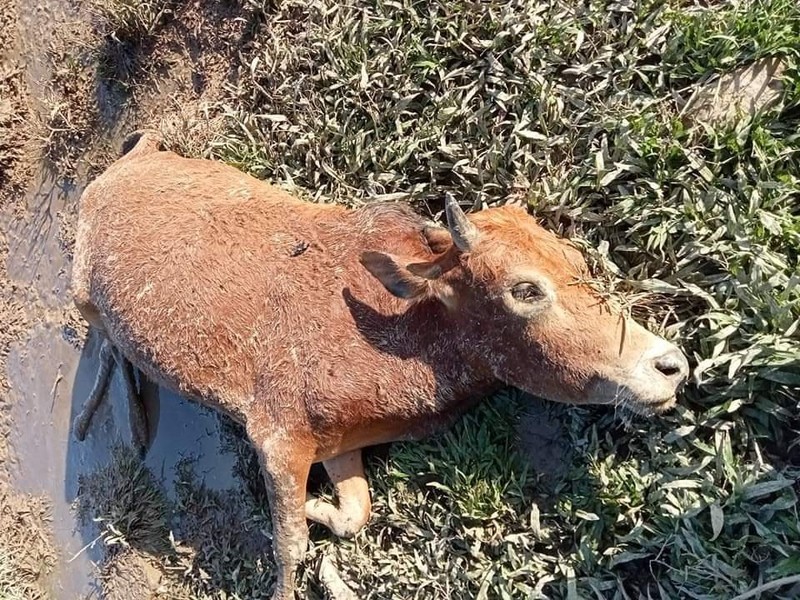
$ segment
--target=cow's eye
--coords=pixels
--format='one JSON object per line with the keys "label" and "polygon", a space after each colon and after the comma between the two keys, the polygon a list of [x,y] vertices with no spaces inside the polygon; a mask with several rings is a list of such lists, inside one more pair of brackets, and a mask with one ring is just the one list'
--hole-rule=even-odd
{"label": "cow's eye", "polygon": [[546,298],[546,294],[540,286],[535,283],[518,283],[511,289],[511,293],[514,298],[520,302],[533,303],[540,301]]}

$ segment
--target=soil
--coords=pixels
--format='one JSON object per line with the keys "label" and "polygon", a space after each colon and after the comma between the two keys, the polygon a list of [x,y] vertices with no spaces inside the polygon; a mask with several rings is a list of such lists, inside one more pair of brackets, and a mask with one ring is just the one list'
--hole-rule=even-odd
{"label": "soil", "polygon": [[786,69],[786,63],[778,58],[773,57],[759,60],[743,66],[721,76],[699,85],[683,111],[688,122],[697,123],[721,124],[726,122],[734,123],[743,117],[749,118],[757,112],[768,109],[779,102],[784,92],[784,87],[781,79]]}
{"label": "soil", "polygon": [[[32,600],[45,600],[50,597],[51,589],[50,578],[55,561],[52,541],[48,533],[50,516],[46,501],[8,492],[0,492],[0,547],[7,552],[0,557],[0,572],[6,571],[4,579],[0,583],[0,596],[4,597],[3,592]],[[10,581],[5,578],[9,575],[6,570],[10,567]]]}
{"label": "soil", "polygon": [[150,559],[134,550],[124,550],[110,556],[105,562],[102,568],[101,579],[105,600],[142,600],[152,596],[158,592],[162,577],[161,571]]}

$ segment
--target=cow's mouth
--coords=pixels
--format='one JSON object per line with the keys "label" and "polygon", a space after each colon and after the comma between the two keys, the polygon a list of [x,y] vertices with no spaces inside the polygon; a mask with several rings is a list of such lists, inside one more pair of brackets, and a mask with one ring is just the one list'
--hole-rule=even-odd
{"label": "cow's mouth", "polygon": [[684,385],[672,386],[658,385],[659,381],[653,381],[648,377],[630,378],[626,381],[620,381],[620,378],[597,376],[587,388],[587,396],[590,403],[626,409],[635,414],[643,416],[653,416],[663,414],[674,408],[677,402],[677,397]]}
{"label": "cow's mouth", "polygon": [[626,407],[638,414],[645,416],[660,415],[666,413],[676,405],[676,395],[671,396],[663,399],[652,401],[637,401],[633,400],[626,403]]}

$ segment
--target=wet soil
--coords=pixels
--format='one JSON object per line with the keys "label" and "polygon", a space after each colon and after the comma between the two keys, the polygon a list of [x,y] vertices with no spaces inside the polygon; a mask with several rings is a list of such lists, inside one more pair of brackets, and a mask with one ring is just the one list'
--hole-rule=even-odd
{"label": "wet soil", "polygon": [[[41,322],[30,331],[26,340],[14,345],[7,361],[10,388],[11,422],[25,427],[12,426],[10,440],[14,453],[11,476],[12,485],[19,491],[47,498],[52,508],[53,530],[59,561],[56,579],[60,597],[75,598],[91,595],[97,576],[95,565],[100,564],[104,556],[93,527],[81,527],[75,519],[73,505],[78,495],[80,477],[91,473],[111,460],[112,450],[117,444],[131,444],[131,434],[120,374],[115,372],[109,396],[94,418],[86,440],[78,443],[72,435],[71,424],[89,392],[97,370],[97,339],[92,334],[81,352],[64,339],[58,327]],[[212,412],[167,392],[147,387],[148,417],[153,425],[151,445],[145,463],[161,481],[168,495],[175,500],[175,484],[179,481],[177,466],[183,458],[191,457],[206,486],[213,489],[229,489],[237,485],[233,475],[235,457],[222,449],[223,439],[218,417]]]}
{"label": "wet soil", "polygon": [[0,571],[2,575],[0,582],[0,596],[6,600],[10,598],[24,598],[28,600],[48,600],[51,596],[50,576],[55,562],[52,541],[49,536],[50,514],[46,501],[7,491],[0,491],[0,547],[5,552],[0,554]]}
{"label": "wet soil", "polygon": [[[109,461],[114,446],[131,442],[127,406],[123,406],[119,375],[115,373],[109,394],[92,423],[87,440],[79,444],[72,435],[71,424],[89,392],[97,369],[97,341],[72,306],[69,290],[73,233],[79,197],[92,175],[111,159],[107,148],[118,148],[124,134],[142,124],[164,98],[169,95],[173,115],[166,109],[159,117],[180,121],[198,110],[201,100],[186,64],[173,56],[161,84],[144,101],[135,103],[111,85],[91,87],[95,82],[84,70],[72,81],[59,62],[70,48],[62,32],[80,36],[88,30],[89,16],[67,0],[50,0],[34,3],[0,0],[0,181],[0,457],[0,494],[9,488],[28,496],[30,505],[47,504],[51,514],[55,573],[48,584],[55,598],[101,598],[99,567],[105,556],[94,525],[79,525],[73,509],[81,477]],[[194,468],[209,489],[237,489],[234,473],[235,457],[223,449],[231,446],[216,414],[152,386],[142,384],[151,424],[151,445],[145,463],[162,482],[168,496],[174,498],[178,464],[186,457],[194,458]],[[62,106],[75,125],[75,131],[52,133],[54,106]],[[96,144],[92,152],[85,152],[91,139]],[[116,560],[116,573],[126,563]],[[79,49],[87,40],[74,39]]]}

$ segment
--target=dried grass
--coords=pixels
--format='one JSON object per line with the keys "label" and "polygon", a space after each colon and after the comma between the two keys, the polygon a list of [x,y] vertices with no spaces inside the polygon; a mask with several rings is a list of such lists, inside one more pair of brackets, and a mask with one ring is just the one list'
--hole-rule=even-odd
{"label": "dried grass", "polygon": [[0,495],[0,598],[7,600],[47,600],[52,597],[48,579],[55,565],[52,543],[47,534],[49,517],[47,507],[41,500],[7,493],[3,491]]}

